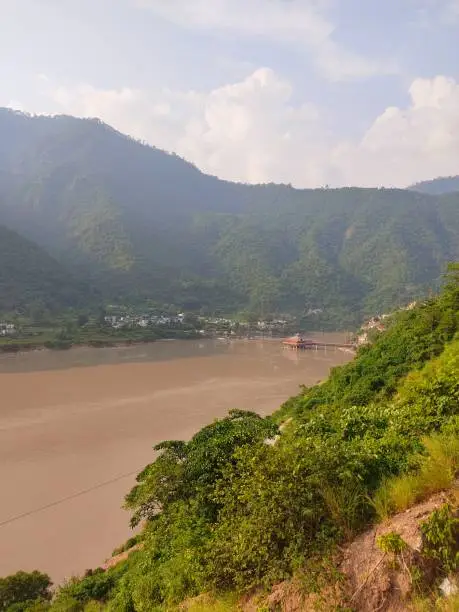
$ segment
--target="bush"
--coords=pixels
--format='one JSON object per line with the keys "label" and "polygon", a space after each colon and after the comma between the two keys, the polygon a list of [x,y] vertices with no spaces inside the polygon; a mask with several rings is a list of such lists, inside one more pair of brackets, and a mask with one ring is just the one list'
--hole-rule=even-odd
{"label": "bush", "polygon": [[457,570],[459,566],[459,520],[454,514],[449,504],[445,504],[441,508],[434,511],[427,520],[421,523],[421,531],[423,538],[422,554],[426,557],[435,560],[439,565],[439,569],[446,574],[451,574]]}
{"label": "bush", "polygon": [[130,538],[122,545],[118,547],[113,550],[112,555],[114,557],[119,555],[123,553],[124,552],[128,551],[138,544],[140,541],[141,543],[142,538],[141,533],[137,535]]}
{"label": "bush", "polygon": [[408,547],[406,543],[398,533],[392,531],[386,534],[382,535],[377,538],[377,545],[381,551],[395,555],[401,554]]}

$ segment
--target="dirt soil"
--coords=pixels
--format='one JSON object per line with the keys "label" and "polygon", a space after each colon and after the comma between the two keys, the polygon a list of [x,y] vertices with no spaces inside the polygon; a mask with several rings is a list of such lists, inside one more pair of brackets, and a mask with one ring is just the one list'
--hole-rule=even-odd
{"label": "dirt soil", "polygon": [[[426,519],[433,511],[442,505],[448,500],[446,494],[440,493],[433,496],[428,500],[413,507],[391,518],[355,539],[345,550],[340,569],[347,579],[347,594],[352,608],[364,612],[388,611],[395,612],[407,610],[407,599],[412,590],[411,578],[407,568],[419,559],[421,543],[420,523]],[[405,567],[391,563],[391,556],[384,553],[379,549],[376,543],[378,537],[394,531],[408,544],[409,548],[404,555]]]}

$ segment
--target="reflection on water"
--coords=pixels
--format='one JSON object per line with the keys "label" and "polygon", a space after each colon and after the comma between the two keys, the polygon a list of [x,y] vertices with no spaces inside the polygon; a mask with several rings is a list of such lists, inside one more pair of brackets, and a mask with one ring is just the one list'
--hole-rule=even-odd
{"label": "reflection on water", "polygon": [[[2,503],[0,507],[0,576],[20,569],[48,571],[56,581],[100,564],[114,548],[129,536],[128,517],[120,508],[124,494],[132,487],[133,477],[123,475],[137,472],[153,459],[152,446],[164,439],[187,439],[201,427],[233,408],[255,410],[262,414],[271,413],[303,384],[310,385],[325,377],[332,366],[348,361],[351,356],[338,350],[286,351],[278,340],[225,342],[198,340],[165,342],[107,349],[77,348],[61,352],[42,351],[0,357],[0,480],[2,487]],[[33,511],[60,500],[64,501],[38,512]],[[30,515],[11,522],[7,521],[30,511]],[[75,498],[75,493],[91,490]],[[328,341],[339,340],[335,334]]]}

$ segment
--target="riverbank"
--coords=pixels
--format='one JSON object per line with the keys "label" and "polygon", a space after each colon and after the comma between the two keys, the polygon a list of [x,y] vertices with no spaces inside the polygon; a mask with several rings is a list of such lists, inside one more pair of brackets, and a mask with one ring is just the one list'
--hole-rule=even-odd
{"label": "riverbank", "polygon": [[33,351],[65,351],[74,348],[112,348],[132,346],[154,343],[163,340],[180,340],[197,339],[202,337],[199,333],[190,331],[191,332],[182,331],[177,334],[164,335],[152,337],[151,335],[143,337],[123,337],[108,336],[104,338],[85,339],[84,341],[74,340],[49,339],[49,337],[38,341],[34,338],[23,338],[15,340],[0,340],[0,354],[12,354],[23,353]]}
{"label": "riverbank", "polygon": [[[16,354],[39,351],[65,351],[75,348],[119,348],[149,344],[163,341],[180,340],[215,340],[231,342],[231,341],[250,340],[254,341],[265,340],[281,341],[285,335],[264,334],[260,332],[250,334],[221,336],[214,333],[202,333],[196,330],[174,330],[174,331],[154,335],[150,334],[141,335],[137,332],[131,337],[116,335],[108,335],[101,337],[100,333],[94,337],[87,337],[83,340],[79,339],[70,340],[51,338],[47,334],[40,341],[33,337],[29,338],[10,339],[0,338],[0,354]],[[356,350],[348,348],[340,349],[354,355]],[[311,337],[317,337],[320,332],[311,332]],[[345,332],[329,332],[339,334]]]}

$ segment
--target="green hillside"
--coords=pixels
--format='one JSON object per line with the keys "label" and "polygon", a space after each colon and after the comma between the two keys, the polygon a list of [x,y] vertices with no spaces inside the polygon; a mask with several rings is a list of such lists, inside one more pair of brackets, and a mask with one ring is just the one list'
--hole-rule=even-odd
{"label": "green hillside", "polygon": [[0,111],[0,213],[4,223],[47,249],[51,255],[75,267],[100,289],[106,300],[140,301],[146,298],[190,310],[249,310],[259,313],[286,312],[305,313],[304,327],[343,327],[355,324],[363,314],[379,312],[409,301],[435,287],[446,262],[459,258],[459,193],[432,196],[408,190],[364,189],[357,188],[302,190],[272,184],[255,186],[230,183],[205,175],[186,161],[130,139],[96,120],[83,120],[70,117],[31,117],[4,109]]}
{"label": "green hillside", "polygon": [[20,311],[31,313],[38,309],[56,312],[68,307],[77,307],[89,303],[94,297],[87,284],[78,280],[44,250],[15,232],[0,225],[0,312]]}

